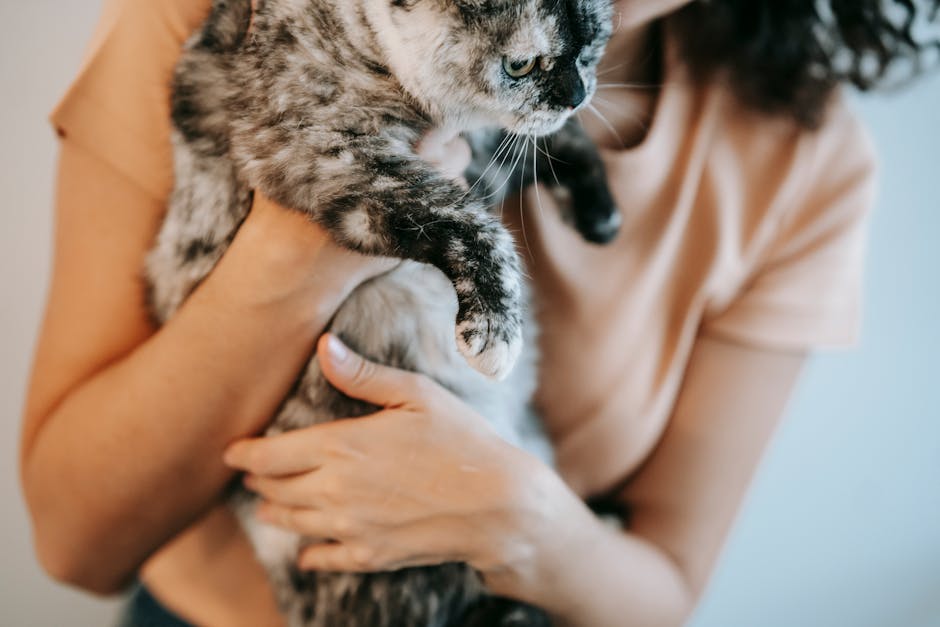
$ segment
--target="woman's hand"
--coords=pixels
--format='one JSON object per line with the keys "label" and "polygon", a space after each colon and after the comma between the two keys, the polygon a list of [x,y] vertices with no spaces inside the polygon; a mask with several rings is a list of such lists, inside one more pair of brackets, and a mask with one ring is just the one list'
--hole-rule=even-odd
{"label": "woman's hand", "polygon": [[382,409],[369,416],[319,425],[267,438],[242,440],[230,446],[224,458],[229,465],[246,472],[245,484],[265,499],[257,514],[265,522],[328,542],[311,545],[299,557],[299,567],[309,570],[371,572],[458,561],[469,563],[490,580],[526,578],[555,517],[553,493],[561,484],[553,472],[532,457],[501,440],[486,422],[463,402],[426,377],[369,362],[351,352],[333,336],[323,336],[318,345],[321,367],[329,382],[347,395],[379,405]]}

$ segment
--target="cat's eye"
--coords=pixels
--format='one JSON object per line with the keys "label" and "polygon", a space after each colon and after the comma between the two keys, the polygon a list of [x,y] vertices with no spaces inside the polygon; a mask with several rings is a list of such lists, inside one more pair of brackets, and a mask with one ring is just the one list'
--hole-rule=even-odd
{"label": "cat's eye", "polygon": [[530,74],[534,69],[539,59],[535,57],[529,59],[517,60],[512,60],[507,57],[503,57],[503,68],[507,75],[515,79],[520,79]]}

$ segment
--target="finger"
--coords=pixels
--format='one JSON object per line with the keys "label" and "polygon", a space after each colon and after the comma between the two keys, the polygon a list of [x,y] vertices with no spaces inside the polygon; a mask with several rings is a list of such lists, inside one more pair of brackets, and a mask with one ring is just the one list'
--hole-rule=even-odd
{"label": "finger", "polygon": [[297,563],[301,570],[314,571],[365,573],[394,571],[406,568],[437,565],[460,560],[434,555],[419,555],[390,559],[382,556],[383,551],[379,551],[361,542],[349,541],[312,544],[301,550]]}
{"label": "finger", "polygon": [[227,466],[259,476],[276,476],[295,475],[316,470],[323,464],[319,434],[326,425],[309,427],[262,438],[243,439],[229,446],[222,458]]}
{"label": "finger", "polygon": [[319,505],[321,500],[316,481],[317,477],[315,472],[283,477],[268,477],[250,474],[244,477],[243,482],[247,488],[261,496],[266,500],[281,506],[292,507],[302,507],[316,509]]}
{"label": "finger", "polygon": [[374,363],[353,352],[334,335],[328,334],[322,337],[318,344],[318,353],[322,372],[329,382],[346,395],[383,407],[399,407],[416,402],[421,382],[421,376],[410,372]]}
{"label": "finger", "polygon": [[265,501],[260,504],[256,512],[256,516],[261,522],[301,534],[308,538],[327,540],[335,540],[349,538],[349,533],[336,528],[335,516],[330,516],[319,510],[308,508],[284,506]]}
{"label": "finger", "polygon": [[377,559],[376,552],[367,545],[351,543],[326,543],[311,545],[305,548],[301,553],[298,559],[298,567],[302,570],[326,572],[365,573],[381,572],[389,569]]}

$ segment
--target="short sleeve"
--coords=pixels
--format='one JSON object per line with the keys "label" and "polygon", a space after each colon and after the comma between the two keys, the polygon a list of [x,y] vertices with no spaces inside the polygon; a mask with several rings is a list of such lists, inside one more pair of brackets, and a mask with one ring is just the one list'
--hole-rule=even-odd
{"label": "short sleeve", "polygon": [[51,115],[51,120],[60,137],[88,151],[156,197],[166,198],[172,185],[172,162],[170,146],[170,85],[173,68],[185,41],[206,16],[210,7],[210,0],[107,0],[101,17],[79,74]]}
{"label": "short sleeve", "polygon": [[850,346],[856,342],[860,329],[863,274],[868,218],[875,199],[875,152],[865,130],[840,97],[833,107],[824,127],[807,135],[808,149],[801,156],[804,183],[793,206],[778,218],[768,245],[735,298],[722,310],[703,323],[702,333],[762,347],[789,350]]}

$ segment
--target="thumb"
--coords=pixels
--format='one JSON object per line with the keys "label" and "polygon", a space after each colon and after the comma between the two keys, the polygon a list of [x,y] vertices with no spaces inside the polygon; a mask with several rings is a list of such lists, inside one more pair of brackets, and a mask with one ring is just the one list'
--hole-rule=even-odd
{"label": "thumb", "polygon": [[408,393],[414,386],[414,381],[418,376],[411,372],[375,363],[355,353],[333,334],[325,334],[319,340],[317,350],[321,369],[326,379],[336,388],[348,396],[383,407],[398,407],[411,403],[415,400]]}

